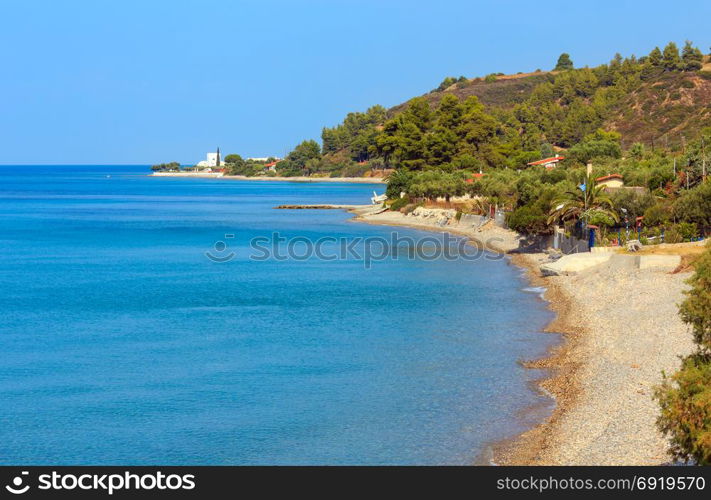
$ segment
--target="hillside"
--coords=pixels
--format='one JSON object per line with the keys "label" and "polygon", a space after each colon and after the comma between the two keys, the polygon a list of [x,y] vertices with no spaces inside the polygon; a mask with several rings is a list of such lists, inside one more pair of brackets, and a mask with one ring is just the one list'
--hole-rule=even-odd
{"label": "hillside", "polygon": [[640,142],[649,146],[665,148],[683,146],[683,142],[697,137],[702,128],[711,126],[711,75],[704,72],[695,74],[675,73],[664,73],[651,81],[645,82],[617,105],[605,123],[606,127],[621,133],[625,145]]}
{"label": "hillside", "polygon": [[[535,87],[540,84],[552,80],[556,72],[536,72],[530,73],[498,76],[496,81],[488,82],[482,78],[471,79],[462,84],[454,84],[442,91],[434,91],[424,95],[432,107],[436,107],[445,94],[452,94],[463,100],[470,96],[476,96],[485,106],[508,108],[527,99]],[[407,106],[407,102],[392,107],[389,111],[393,114],[400,112]]]}
{"label": "hillside", "polygon": [[[621,132],[623,146],[639,142],[651,147],[682,147],[684,141],[698,137],[700,130],[711,125],[711,62],[707,62],[702,71],[695,73],[661,72],[648,81],[641,82],[637,88],[611,108],[603,123],[604,128]],[[436,90],[422,96],[435,110],[444,95],[451,94],[462,100],[475,95],[487,109],[509,109],[527,100],[538,85],[548,82],[553,83],[557,71],[496,76],[496,81],[488,82],[482,78],[475,78],[459,84],[454,84],[443,90]],[[388,109],[388,115],[393,116],[403,111],[410,100]]]}
{"label": "hillside", "polygon": [[508,75],[496,74],[473,78],[447,76],[434,90],[387,109],[376,104],[364,111],[348,113],[339,125],[322,128],[321,145],[310,139],[297,146],[278,167],[281,175],[305,175],[358,176],[385,169],[461,171],[479,171],[504,168],[522,169],[532,162],[566,149],[569,160],[583,165],[594,157],[621,158],[630,149],[639,157],[645,149],[685,154],[688,143],[699,138],[703,129],[711,126],[711,75],[709,58],[688,40],[681,49],[672,41],[642,57],[614,55],[610,62],[593,67],[575,68],[569,54],[561,54],[553,70]]}

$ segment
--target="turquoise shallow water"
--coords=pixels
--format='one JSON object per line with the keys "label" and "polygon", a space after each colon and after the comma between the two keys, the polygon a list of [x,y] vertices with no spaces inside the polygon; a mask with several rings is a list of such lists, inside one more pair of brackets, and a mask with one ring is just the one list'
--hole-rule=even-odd
{"label": "turquoise shallow water", "polygon": [[[522,368],[517,362],[541,355],[556,338],[538,333],[551,316],[536,293],[527,292],[520,271],[503,260],[387,259],[367,269],[359,260],[251,261],[248,241],[277,231],[287,237],[302,236],[312,241],[325,236],[352,239],[371,236],[390,237],[392,228],[349,223],[350,215],[341,211],[280,211],[271,207],[292,203],[365,203],[378,185],[267,183],[146,177],[147,167],[94,166],[0,167],[0,174],[0,464],[470,464],[490,443],[522,431],[524,408],[546,401],[531,390],[531,380],[540,374]],[[215,263],[204,255],[222,240],[237,257],[225,263]],[[398,228],[400,236],[421,237],[425,234]]]}

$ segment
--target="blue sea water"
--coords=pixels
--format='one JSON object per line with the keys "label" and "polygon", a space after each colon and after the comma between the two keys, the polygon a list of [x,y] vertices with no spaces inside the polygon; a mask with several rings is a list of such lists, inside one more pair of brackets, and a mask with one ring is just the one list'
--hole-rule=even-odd
{"label": "blue sea water", "polygon": [[[339,210],[272,210],[277,204],[364,203],[383,186],[320,183],[308,184],[149,177],[144,166],[1,166],[0,177],[0,464],[471,464],[491,443],[519,433],[528,422],[524,409],[547,401],[532,389],[532,380],[542,374],[522,368],[519,360],[540,357],[556,338],[539,332],[551,317],[537,293],[529,293],[519,270],[501,259],[466,260],[389,258],[366,268],[360,260],[250,260],[249,240],[277,232],[287,237],[336,238],[390,237],[393,228],[347,222],[351,215]],[[221,264],[206,257],[220,240],[237,256]],[[427,234],[398,228],[399,236],[423,237]]]}

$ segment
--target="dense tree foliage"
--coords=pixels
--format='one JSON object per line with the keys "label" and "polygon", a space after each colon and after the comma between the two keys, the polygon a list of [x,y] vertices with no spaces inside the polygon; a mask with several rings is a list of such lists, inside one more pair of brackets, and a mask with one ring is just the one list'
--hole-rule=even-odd
{"label": "dense tree foliage", "polygon": [[497,120],[485,112],[484,107],[474,95],[461,103],[455,95],[447,94],[442,99],[438,107],[433,111],[424,97],[414,98],[404,112],[385,122],[382,133],[376,138],[376,150],[391,166],[413,170],[421,170],[427,167],[439,168],[450,171],[463,163],[471,167],[493,162],[492,157],[497,154],[491,143],[498,130]]}
{"label": "dense tree foliage", "polygon": [[377,105],[370,108],[364,113],[349,113],[341,124],[333,128],[324,128],[322,132],[323,154],[335,153],[346,148],[351,158],[356,161],[366,161],[374,149],[376,136],[378,132],[376,127],[384,122],[386,115],[386,110],[381,106]]}
{"label": "dense tree foliage", "polygon": [[224,162],[227,164],[242,164],[244,163],[244,159],[238,154],[229,154],[224,157]]}
{"label": "dense tree foliage", "polygon": [[[604,137],[599,130],[624,98],[640,86],[645,79],[657,78],[666,72],[696,70],[703,59],[701,52],[688,41],[680,56],[678,46],[671,41],[661,51],[658,47],[643,58],[615,56],[609,63],[593,68],[574,69],[569,54],[561,54],[556,73],[552,73],[532,90],[527,98],[508,108],[487,108],[474,97],[460,99],[447,91],[453,86],[473,84],[464,77],[446,77],[436,90],[444,95],[436,101],[423,97],[414,98],[398,112],[389,112],[381,106],[374,106],[363,112],[349,113],[340,125],[322,130],[322,154],[317,161],[284,163],[283,168],[294,172],[302,168],[301,175],[316,172],[338,175],[343,170],[355,171],[362,170],[356,165],[371,164],[387,168],[421,170],[432,168],[447,171],[492,168],[524,168],[528,162],[553,154],[552,148],[571,148],[570,157],[583,163],[599,156],[621,158],[622,144],[619,137]],[[633,153],[638,159],[643,152],[640,144]]]}
{"label": "dense tree foliage", "polygon": [[613,132],[606,132],[599,128],[596,132],[585,137],[582,141],[571,148],[568,153],[569,158],[577,160],[582,163],[587,163],[594,158],[602,158],[606,157],[613,158],[620,158],[622,154],[620,142],[621,137],[619,133]]}
{"label": "dense tree foliage", "polygon": [[321,157],[321,148],[317,142],[313,140],[304,140],[291,151],[283,161],[279,162],[277,167],[282,175],[288,176],[307,175],[316,171]]}
{"label": "dense tree foliage", "polygon": [[153,165],[151,168],[152,171],[157,172],[174,172],[180,170],[180,162],[171,162],[169,163],[164,163]]}

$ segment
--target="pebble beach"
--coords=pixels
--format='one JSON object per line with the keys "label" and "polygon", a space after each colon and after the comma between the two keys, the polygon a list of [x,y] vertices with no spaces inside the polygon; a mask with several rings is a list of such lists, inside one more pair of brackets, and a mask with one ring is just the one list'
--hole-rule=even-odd
{"label": "pebble beach", "polygon": [[[497,445],[494,452],[493,463],[516,465],[656,465],[670,463],[666,440],[656,427],[658,407],[653,397],[654,388],[662,382],[664,372],[671,373],[680,367],[679,357],[692,352],[693,344],[690,332],[678,316],[677,307],[682,300],[689,272],[672,273],[654,269],[621,270],[607,266],[599,266],[572,276],[540,276],[539,267],[548,257],[543,254],[514,254],[511,262],[526,269],[532,284],[546,289],[544,297],[558,316],[545,330],[562,334],[565,340],[542,360],[524,360],[531,368],[548,368],[550,376],[540,382],[540,387],[555,398],[556,408],[547,420],[514,439]],[[359,222],[405,226],[466,236],[494,251],[509,252],[518,248],[522,238],[518,233],[489,224],[480,228],[462,227],[453,219],[443,226],[440,221],[392,212],[377,213],[372,207],[351,209]]]}

